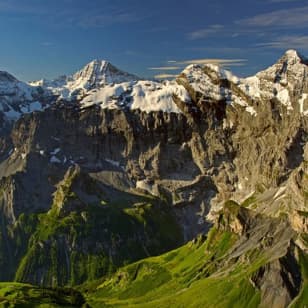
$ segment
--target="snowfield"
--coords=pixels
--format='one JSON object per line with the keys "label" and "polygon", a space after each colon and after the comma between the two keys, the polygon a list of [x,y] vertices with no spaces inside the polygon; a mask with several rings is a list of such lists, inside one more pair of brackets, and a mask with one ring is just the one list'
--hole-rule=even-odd
{"label": "snowfield", "polygon": [[[174,94],[184,103],[188,104],[192,103],[191,90],[198,94],[202,101],[225,101],[230,105],[242,106],[244,111],[254,117],[258,116],[253,101],[268,101],[275,98],[291,112],[295,107],[304,116],[308,115],[307,101],[308,93],[298,88],[298,84],[308,79],[308,70],[300,55],[295,50],[288,50],[278,62],[267,69],[247,78],[238,78],[228,71],[214,64],[207,64],[203,66],[193,64],[186,67],[180,75],[174,80],[157,81],[151,80],[140,80],[137,76],[121,71],[107,61],[95,60],[91,62],[78,72],[70,76],[62,76],[54,80],[49,81],[45,79],[29,83],[20,82],[10,74],[0,71],[0,111],[8,121],[14,121],[20,118],[23,114],[37,111],[41,111],[51,105],[47,102],[50,97],[50,104],[59,100],[70,102],[77,102],[82,109],[93,105],[97,105],[104,109],[119,109],[123,108],[134,110],[138,109],[147,112],[158,111],[180,113],[182,112],[173,100]],[[292,104],[297,94],[297,105]]]}

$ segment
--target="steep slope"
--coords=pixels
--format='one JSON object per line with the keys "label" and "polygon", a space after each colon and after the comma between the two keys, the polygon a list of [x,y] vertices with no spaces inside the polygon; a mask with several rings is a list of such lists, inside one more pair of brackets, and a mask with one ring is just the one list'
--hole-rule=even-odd
{"label": "steep slope", "polygon": [[26,255],[22,259],[18,268],[15,279],[19,281],[28,281],[45,286],[77,285],[84,281],[94,280],[102,275],[109,273],[121,265],[169,250],[179,245],[182,241],[181,230],[177,225],[169,207],[159,200],[145,196],[141,196],[121,192],[103,185],[87,175],[82,173],[79,168],[71,167],[55,192],[52,206],[48,213],[38,215],[35,230],[30,237]]}
{"label": "steep slope", "polygon": [[288,50],[274,65],[252,77],[247,78],[245,79],[241,88],[254,98],[259,98],[269,100],[277,99],[282,104],[290,111],[295,109],[300,111],[303,115],[308,115],[308,107],[306,99],[308,94],[307,67],[308,61],[295,50]]}
{"label": "steep slope", "polygon": [[83,287],[88,294],[87,299],[93,307],[107,306],[120,307],[124,305],[130,307],[184,307],[196,307],[200,306],[213,307],[285,307],[293,301],[294,307],[299,307],[304,300],[299,289],[305,290],[307,275],[305,271],[306,261],[304,252],[293,243],[298,235],[293,231],[289,223],[283,218],[273,219],[246,209],[233,202],[229,201],[221,212],[215,226],[208,234],[207,238],[201,237],[178,249],[158,257],[146,259],[118,270],[116,274],[101,282]]}
{"label": "steep slope", "polygon": [[[122,74],[96,62],[75,75],[55,84],[42,84],[43,94],[52,99],[51,106],[37,113],[26,114],[16,121],[8,137],[1,137],[0,170],[0,211],[1,215],[0,256],[0,279],[12,279],[51,286],[81,283],[113,271],[124,264],[146,257],[162,253],[192,239],[201,233],[207,233],[210,227],[219,217],[226,201],[232,199],[257,212],[247,216],[249,230],[257,229],[256,223],[261,223],[263,230],[257,237],[261,242],[266,233],[277,232],[272,236],[286,244],[294,256],[293,243],[305,252],[307,199],[307,144],[308,120],[306,112],[307,68],[306,61],[293,51],[288,51],[275,65],[252,78],[240,79],[214,65],[188,66],[176,80],[167,82],[139,81],[130,75]],[[266,259],[270,271],[288,253],[280,247],[268,245],[280,253],[275,260]],[[285,304],[295,297],[281,285]],[[262,286],[265,282],[261,278],[254,284]],[[287,104],[281,93],[288,91]],[[139,244],[137,248],[132,243],[132,239],[137,239]],[[275,280],[282,284],[281,277],[273,276]],[[286,237],[283,232],[284,228],[290,232]],[[244,262],[244,268],[249,270],[249,264]],[[248,237],[245,248],[251,245]]]}

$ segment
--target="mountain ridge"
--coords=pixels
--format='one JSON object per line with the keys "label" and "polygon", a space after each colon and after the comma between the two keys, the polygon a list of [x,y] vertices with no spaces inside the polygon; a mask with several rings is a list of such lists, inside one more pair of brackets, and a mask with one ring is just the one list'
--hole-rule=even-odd
{"label": "mountain ridge", "polygon": [[[198,295],[198,286],[216,286],[215,279],[229,290],[228,276],[238,285],[243,281],[250,295],[259,303],[280,303],[278,307],[284,307],[297,297],[306,287],[305,273],[301,269],[307,253],[308,173],[308,119],[306,115],[308,86],[306,65],[291,59],[291,63],[280,61],[259,75],[240,80],[215,65],[189,66],[174,80],[161,82],[142,80],[111,84],[76,95],[73,100],[66,100],[45,89],[38,90],[40,97],[45,99],[47,108],[21,115],[0,132],[0,215],[0,280],[37,284],[43,287],[60,287],[92,282],[97,279],[107,280],[116,270],[124,271],[124,276],[142,281],[145,258],[159,255],[182,245],[188,245],[179,251],[179,270],[188,266],[191,270],[181,277],[168,268],[174,263],[165,263],[165,258],[173,260],[172,253],[157,259],[168,279],[178,287],[178,291],[188,290]],[[198,266],[180,261],[184,252],[191,252],[189,241],[201,234],[213,241],[213,249],[197,250]],[[111,299],[118,296],[117,287],[103,290]],[[283,296],[283,300],[274,292],[266,293],[267,288],[272,289],[276,282]],[[16,110],[26,102],[17,100]],[[125,266],[136,261],[140,263],[128,267],[128,274]],[[232,302],[234,294],[231,290],[228,299]],[[200,302],[211,304],[202,296]],[[136,275],[130,275],[130,269],[135,269]],[[149,274],[157,267],[150,265]],[[124,297],[131,300],[124,289]],[[193,283],[201,278],[200,285]],[[99,299],[99,289],[94,292]]]}
{"label": "mountain ridge", "polygon": [[[152,110],[160,110],[172,112],[180,112],[179,108],[173,104],[173,94],[178,95],[185,102],[191,101],[190,95],[177,81],[179,77],[173,81],[142,81],[137,76],[121,71],[105,60],[95,60],[90,62],[80,70],[70,76],[62,76],[52,81],[44,80],[29,83],[30,87],[27,92],[40,92],[35,99],[47,102],[55,98],[73,101],[79,101],[81,105],[100,104],[102,108],[118,108],[122,106],[128,106],[150,112]],[[202,95],[206,92],[215,99],[223,99],[228,96],[236,103],[246,105],[241,99],[237,99],[236,95],[232,98],[232,91],[216,84],[220,80],[228,80],[238,87],[254,100],[264,96],[268,99],[275,97],[284,104],[289,105],[289,95],[293,96],[295,79],[302,80],[307,73],[305,58],[294,50],[288,50],[275,64],[253,76],[245,78],[238,78],[228,71],[224,70],[213,64],[199,65],[188,65],[179,76],[186,76],[191,87]],[[302,114],[307,115],[308,111],[304,104],[307,93],[303,93],[299,103]],[[21,108],[8,105],[11,110],[11,114],[16,114],[15,118],[19,118],[18,114],[22,114]],[[254,107],[248,104],[245,109],[253,115],[256,115]],[[199,80],[203,79],[198,84],[206,87],[204,88],[194,87],[194,80]],[[9,75],[10,82],[21,84],[14,76]],[[28,101],[35,101],[31,94],[27,94]],[[47,108],[50,104],[43,103]],[[293,106],[287,106],[291,110]],[[287,78],[287,71],[290,76]],[[135,99],[136,103],[132,103]]]}

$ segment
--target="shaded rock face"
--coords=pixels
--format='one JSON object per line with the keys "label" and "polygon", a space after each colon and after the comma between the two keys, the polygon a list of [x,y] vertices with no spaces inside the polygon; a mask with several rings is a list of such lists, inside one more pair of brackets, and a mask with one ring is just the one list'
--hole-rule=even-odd
{"label": "shaded rock face", "polygon": [[[216,193],[211,179],[203,176],[198,165],[199,161],[195,162],[194,156],[198,159],[200,152],[198,141],[202,138],[197,135],[193,135],[193,131],[186,118],[180,114],[162,114],[126,113],[119,110],[100,110],[93,108],[80,112],[64,108],[64,109],[51,110],[38,114],[34,114],[17,123],[11,135],[13,146],[18,149],[8,160],[4,160],[1,166],[7,176],[15,173],[14,165],[18,165],[19,169],[24,173],[28,171],[55,174],[54,182],[49,178],[50,187],[54,185],[68,167],[76,163],[88,172],[98,173],[102,170],[111,168],[124,175],[128,179],[122,184],[124,189],[135,189],[138,182],[146,181],[153,184],[149,185],[149,192],[159,196],[165,192],[167,197],[180,206],[196,199],[205,200],[198,195],[202,187],[207,185],[210,198]],[[40,163],[47,166],[47,171],[35,166]],[[193,143],[191,151],[189,143]],[[58,158],[53,163],[52,158]],[[39,176],[44,178],[44,174]]]}
{"label": "shaded rock face", "polygon": [[240,206],[234,202],[229,201],[224,206],[215,225],[217,229],[231,232],[238,235],[238,240],[229,251],[222,261],[221,268],[227,268],[229,272],[232,272],[233,268],[248,265],[255,266],[255,271],[247,271],[252,286],[261,292],[261,307],[287,307],[291,302],[299,293],[303,283],[303,279],[299,259],[299,254],[303,252],[295,243],[299,235],[294,230],[286,217],[280,218],[275,218],[267,216]]}
{"label": "shaded rock face", "polygon": [[[76,285],[88,280],[93,280],[108,274],[121,265],[128,263],[175,248],[182,243],[182,233],[170,208],[167,204],[158,199],[121,191],[104,184],[85,172],[79,166],[70,166],[63,179],[57,186],[51,208],[48,212],[35,217],[34,232],[29,233],[29,242],[28,247],[15,275],[16,281],[29,281],[33,283],[48,286]],[[27,226],[28,221],[18,219],[17,224]]]}
{"label": "shaded rock face", "polygon": [[[50,285],[78,283],[97,276],[87,276],[86,269],[83,275],[76,277],[76,273],[71,272],[72,265],[87,263],[83,257],[90,252],[93,257],[93,271],[103,274],[124,263],[171,249],[203,232],[207,232],[210,224],[207,218],[213,219],[227,200],[231,199],[241,202],[253,194],[260,213],[273,216],[294,211],[307,211],[307,193],[305,189],[307,178],[307,143],[308,121],[299,103],[307,91],[307,67],[296,57],[288,56],[273,67],[257,75],[259,96],[254,96],[249,92],[254,85],[251,80],[238,83],[235,78],[223,74],[213,67],[191,67],[178,78],[178,83],[184,86],[191,98],[189,105],[174,94],[173,99],[181,113],[147,112],[125,108],[103,109],[97,105],[84,107],[76,102],[57,102],[46,110],[23,115],[9,132],[0,138],[0,210],[2,218],[1,246],[0,265],[1,279],[13,279]],[[116,229],[106,234],[114,240],[103,238],[91,238],[87,235],[83,239],[69,222],[82,221],[82,226],[88,226],[88,213],[100,205],[103,200],[109,206],[115,204],[119,212],[106,214],[115,219],[131,211],[122,205],[127,204],[137,218],[129,222],[137,228],[132,227],[127,237]],[[240,216],[229,224],[233,232],[244,236],[253,223],[243,209]],[[72,168],[79,168],[82,177],[72,186],[61,185],[69,178]],[[127,240],[138,241],[141,251],[133,255],[129,251],[133,246],[128,245],[125,252],[121,251],[121,245]],[[306,222],[294,218],[292,226],[299,232],[304,232]],[[144,232],[141,227],[150,218],[145,213],[151,213],[155,216],[150,230]],[[42,223],[53,224],[58,220],[64,223],[47,232],[42,231]],[[289,104],[284,104],[280,92],[289,89]],[[165,247],[155,242],[155,228],[159,229],[161,241],[165,241]],[[54,257],[41,262],[45,247]],[[156,210],[163,209],[163,203],[166,207],[166,219],[159,216]],[[170,222],[172,229],[161,230],[157,227],[163,223]],[[60,266],[60,259],[69,259],[65,268]],[[154,198],[153,202],[137,199],[141,196]],[[110,228],[106,220],[100,228]],[[33,267],[41,268],[37,274],[33,274]],[[76,232],[76,236],[68,237],[65,233]],[[98,264],[98,257],[107,261],[103,264]],[[274,264],[268,271],[275,271],[278,265]],[[57,276],[61,270],[66,273],[63,277]],[[14,264],[8,264],[7,259],[14,259]],[[151,203],[152,210],[147,209],[146,203]],[[300,71],[294,71],[294,65],[300,67]],[[92,193],[88,185],[96,187]],[[129,257],[119,258],[120,253]],[[142,206],[137,212],[139,202]]]}
{"label": "shaded rock face", "polygon": [[[2,273],[1,279],[14,279],[46,285],[63,285],[69,283],[80,283],[88,279],[96,279],[124,262],[130,262],[151,255],[155,255],[176,247],[192,236],[207,229],[208,225],[203,223],[197,224],[202,216],[199,203],[216,191],[210,179],[197,179],[194,184],[189,181],[196,176],[181,178],[182,166],[186,164],[197,173],[198,168],[194,164],[189,150],[181,147],[182,143],[190,139],[191,131],[184,117],[160,113],[149,117],[143,114],[127,114],[122,111],[103,110],[92,108],[82,112],[66,108],[52,110],[30,115],[17,122],[11,134],[10,146],[14,149],[9,158],[4,157],[0,167],[5,176],[2,180],[1,211],[4,218],[2,240],[11,249],[3,249],[3,260],[12,258],[16,261],[9,266],[3,263],[10,271]],[[89,179],[78,184],[72,189],[62,189],[60,200],[58,183],[68,178],[67,171],[77,165]],[[65,225],[72,219],[71,229],[57,225],[45,236],[42,230],[44,224],[55,225],[57,220]],[[75,269],[86,266],[86,255],[92,255],[93,268],[89,272],[75,273]],[[173,197],[173,181],[180,180],[189,187],[181,189],[177,197]],[[34,219],[32,231],[25,234],[24,229],[29,228],[29,219],[39,213],[44,213]],[[137,182],[149,182],[149,191],[137,189]],[[124,229],[115,228],[109,220],[121,220]],[[174,212],[171,207],[172,198],[177,198],[177,202],[182,203]],[[150,194],[156,196],[154,200],[147,201],[137,195]],[[199,189],[205,184],[213,190],[198,194]],[[93,220],[93,212],[96,208],[101,221]],[[168,156],[175,156],[173,166],[168,165]],[[156,180],[165,181],[170,187],[169,191]],[[77,228],[74,224],[87,226],[89,231]],[[93,193],[89,193],[87,186],[97,186]],[[78,238],[66,235],[67,232],[76,232]],[[186,200],[192,204],[192,208],[185,208]],[[102,199],[107,205],[105,210],[101,206]],[[139,219],[145,220],[146,231]],[[47,251],[53,258],[43,257]],[[62,210],[52,214],[56,207]],[[109,219],[104,220],[104,211]],[[20,221],[22,216],[26,216],[25,221]],[[94,228],[103,228],[95,233]],[[18,238],[25,242],[17,243]],[[198,217],[196,211],[201,213]],[[33,272],[33,268],[39,269]]]}
{"label": "shaded rock face", "polygon": [[254,277],[256,285],[261,291],[262,297],[262,306],[267,307],[286,307],[299,293],[302,281],[300,269],[297,264],[297,261],[294,256],[294,252],[289,252],[284,257],[265,266],[261,268],[258,272]]}

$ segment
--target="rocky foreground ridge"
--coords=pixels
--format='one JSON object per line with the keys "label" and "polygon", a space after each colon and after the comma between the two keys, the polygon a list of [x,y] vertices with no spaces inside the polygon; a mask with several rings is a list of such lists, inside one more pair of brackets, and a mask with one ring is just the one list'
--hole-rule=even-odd
{"label": "rocky foreground ridge", "polygon": [[[273,249],[271,253],[266,252],[267,263],[262,262],[250,278],[250,283],[255,290],[260,290],[263,304],[275,303],[276,307],[285,307],[301,292],[304,280],[298,256],[307,254],[308,178],[308,61],[293,50],[289,50],[274,65],[252,77],[241,79],[214,65],[189,65],[174,81],[147,81],[119,70],[105,61],[93,61],[78,73],[52,81],[41,81],[25,84],[4,72],[0,72],[0,210],[1,214],[0,251],[0,281],[15,280],[45,286],[76,285],[112,273],[121,266],[149,256],[159,255],[191,240],[201,233],[206,234],[213,224],[220,230],[228,231],[240,238],[232,256],[223,262],[247,262],[247,251],[259,245]],[[231,200],[239,205],[241,210],[232,210],[225,204]],[[275,286],[280,292],[268,291]],[[277,242],[284,243],[282,247],[275,247]]]}

